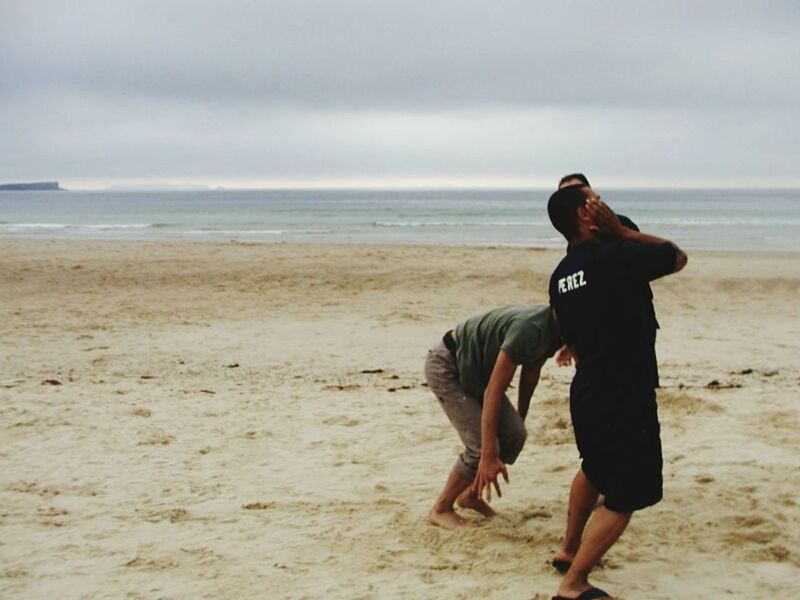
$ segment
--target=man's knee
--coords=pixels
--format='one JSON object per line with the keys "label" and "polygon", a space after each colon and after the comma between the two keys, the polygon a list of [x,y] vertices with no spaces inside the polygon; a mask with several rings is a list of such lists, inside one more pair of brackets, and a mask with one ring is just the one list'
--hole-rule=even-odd
{"label": "man's knee", "polygon": [[466,479],[470,480],[474,479],[478,469],[480,458],[480,450],[467,447],[459,456],[457,460],[454,469],[459,475]]}
{"label": "man's knee", "polygon": [[514,431],[512,435],[505,436],[500,445],[500,452],[499,456],[502,461],[507,464],[513,464],[516,460],[524,446],[527,437],[527,433],[524,427]]}

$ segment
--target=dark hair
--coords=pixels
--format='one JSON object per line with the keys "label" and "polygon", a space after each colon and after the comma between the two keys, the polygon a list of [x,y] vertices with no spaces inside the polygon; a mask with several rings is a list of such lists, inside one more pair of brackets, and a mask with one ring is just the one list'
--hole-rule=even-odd
{"label": "dark hair", "polygon": [[575,173],[569,174],[561,178],[557,187],[561,188],[563,184],[567,181],[574,179],[581,181],[583,185],[591,187],[590,183],[585,175],[581,173]]}
{"label": "dark hair", "polygon": [[577,208],[585,205],[587,196],[584,184],[574,184],[560,189],[553,193],[550,198],[548,204],[548,214],[553,225],[568,241],[578,233],[578,229]]}

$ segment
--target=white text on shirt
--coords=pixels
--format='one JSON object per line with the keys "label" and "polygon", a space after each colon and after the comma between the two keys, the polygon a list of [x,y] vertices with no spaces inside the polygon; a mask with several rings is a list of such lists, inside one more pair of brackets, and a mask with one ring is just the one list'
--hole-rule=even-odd
{"label": "white text on shirt", "polygon": [[560,295],[565,293],[586,285],[586,281],[584,277],[584,271],[580,270],[573,274],[559,279],[558,284],[558,289]]}

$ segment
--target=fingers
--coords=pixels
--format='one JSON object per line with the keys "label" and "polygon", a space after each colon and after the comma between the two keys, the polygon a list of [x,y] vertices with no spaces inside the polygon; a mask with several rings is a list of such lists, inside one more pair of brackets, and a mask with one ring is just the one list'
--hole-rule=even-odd
{"label": "fingers", "polygon": [[555,358],[556,362],[559,367],[565,367],[571,365],[573,360],[573,353],[567,346],[563,346]]}
{"label": "fingers", "polygon": [[613,235],[618,232],[620,226],[619,219],[612,209],[601,200],[597,198],[588,198],[586,202],[586,210],[593,222],[589,229],[595,234],[600,235]]}
{"label": "fingers", "polygon": [[482,494],[478,496],[478,500],[484,500],[487,502],[491,502],[492,496],[492,485],[493,481],[487,478],[483,481],[482,490]]}
{"label": "fingers", "polygon": [[610,210],[607,204],[601,200],[597,198],[589,197],[586,201],[586,205],[587,209],[591,211],[595,211]]}
{"label": "fingers", "polygon": [[505,464],[501,463],[496,472],[489,474],[484,474],[479,471],[472,486],[472,490],[478,499],[484,499],[484,491],[486,501],[491,503],[492,495],[492,488],[493,486],[498,497],[502,497],[502,491],[498,481],[498,477],[501,473],[506,483],[509,483],[509,477],[508,470]]}
{"label": "fingers", "polygon": [[[490,483],[494,485],[498,498],[502,498],[502,493],[497,476],[496,474],[495,477],[491,479]],[[502,475],[506,483],[510,482],[509,481],[509,477],[507,469],[504,464],[498,472]],[[487,485],[487,489],[489,493],[489,498],[491,498],[491,485]]]}
{"label": "fingers", "polygon": [[478,499],[482,499],[485,490],[487,497],[487,501],[491,501],[491,479],[485,477],[480,475],[476,478],[476,482],[473,486],[474,494]]}
{"label": "fingers", "polygon": [[472,487],[474,493],[476,497],[480,498],[484,488],[486,484],[481,476],[477,476],[475,481]]}
{"label": "fingers", "polygon": [[611,208],[606,203],[601,200],[593,198],[589,198],[586,205],[589,212],[592,217],[598,217],[602,219],[612,219],[616,215]]}

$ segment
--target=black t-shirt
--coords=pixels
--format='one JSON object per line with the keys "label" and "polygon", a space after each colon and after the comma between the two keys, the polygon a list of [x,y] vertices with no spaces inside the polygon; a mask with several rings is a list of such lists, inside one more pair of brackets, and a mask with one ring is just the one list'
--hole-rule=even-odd
{"label": "black t-shirt", "polygon": [[[652,303],[653,297],[652,291],[648,283],[644,283],[642,292],[650,304],[650,310],[652,321],[652,328],[653,332],[652,334],[655,340],[655,330],[659,328],[655,313],[654,307]],[[638,232],[640,231],[639,227],[629,218],[623,215],[617,215],[623,225],[628,228]],[[658,387],[658,380],[656,376],[656,387]]]}
{"label": "black t-shirt", "polygon": [[651,390],[659,384],[655,354],[655,335],[652,299],[648,282],[674,271],[676,252],[672,244],[648,245],[619,240],[599,243],[586,243],[569,250],[552,275],[550,282],[550,302],[555,309],[561,334],[566,344],[573,345],[580,360],[570,393],[574,410],[600,412],[617,408],[608,404],[636,396],[636,391]]}

